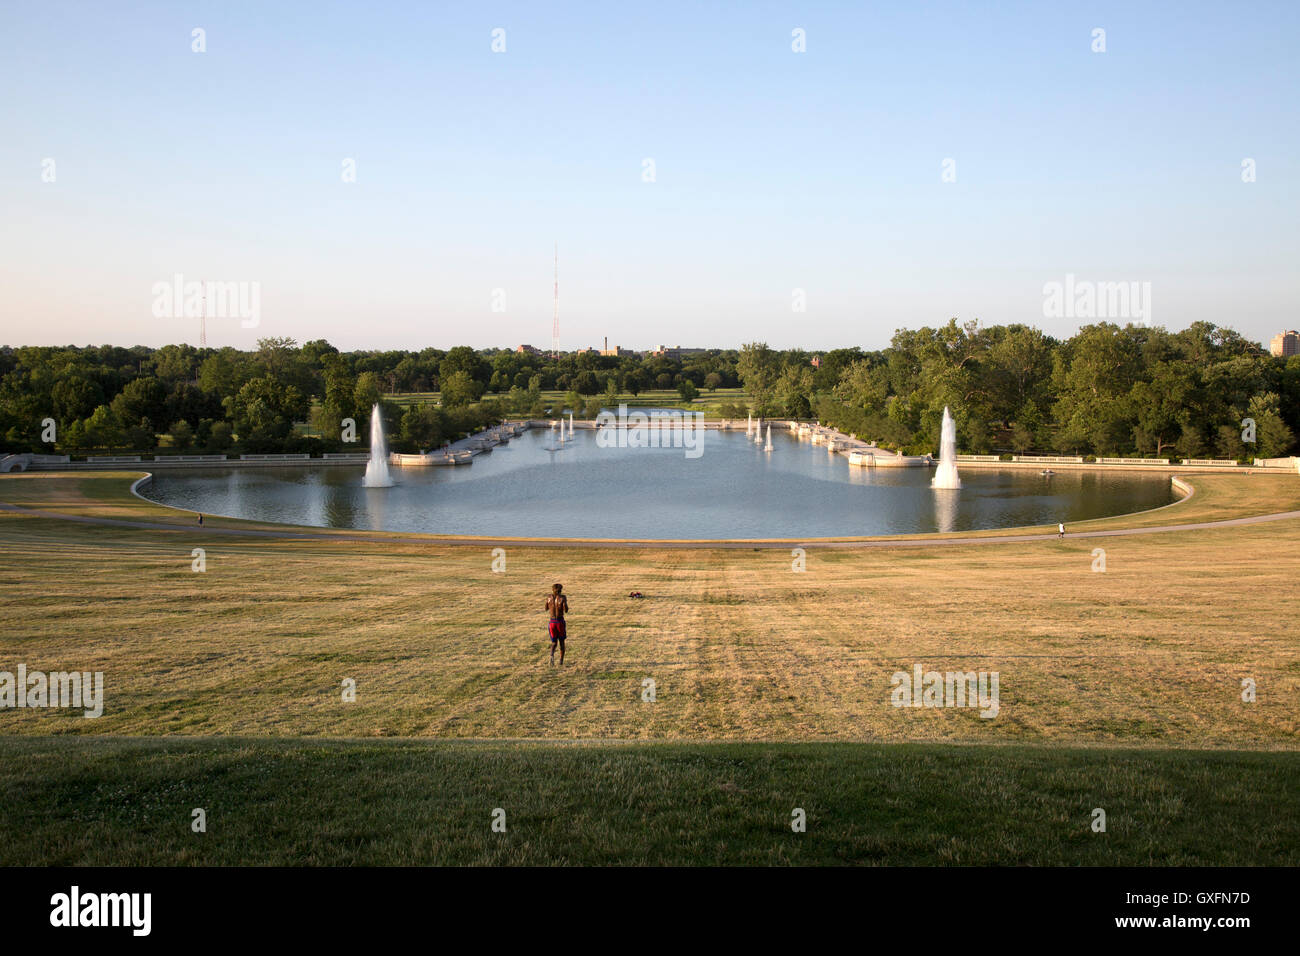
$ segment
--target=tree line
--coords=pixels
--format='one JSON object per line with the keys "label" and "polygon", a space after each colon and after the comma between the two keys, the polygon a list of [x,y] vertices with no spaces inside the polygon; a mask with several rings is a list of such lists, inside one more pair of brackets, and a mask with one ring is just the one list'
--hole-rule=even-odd
{"label": "tree line", "polygon": [[[0,347],[0,431],[6,452],[151,453],[165,442],[168,453],[314,453],[349,450],[347,421],[351,419],[359,443],[367,441],[371,407],[379,403],[392,448],[405,451],[430,449],[513,416],[544,417],[565,407],[594,415],[605,396],[671,387],[687,402],[703,387],[736,386],[735,352],[693,356],[684,363],[662,356],[601,356],[593,352],[564,353],[556,357],[506,350],[476,350],[472,348],[342,352],[322,339],[299,345],[289,338],[264,338],[251,350],[185,346]],[[439,402],[392,402],[393,395],[439,391]],[[568,392],[561,403],[544,400],[543,391]],[[54,443],[43,440],[50,418],[55,422]]]}
{"label": "tree line", "polygon": [[[546,355],[506,350],[340,351],[323,340],[260,339],[255,350],[183,346],[0,347],[0,431],[6,451],[153,452],[163,440],[171,452],[318,452],[343,450],[348,418],[364,443],[371,407],[379,403],[394,450],[429,449],[509,417],[545,417],[570,409],[586,417],[623,396],[668,389],[685,405],[704,391],[743,386],[745,395],[716,406],[724,417],[762,416],[813,419],[908,453],[935,452],[943,406],[953,409],[962,451],[1234,458],[1275,457],[1293,451],[1300,422],[1300,357],[1278,359],[1232,330],[1201,321],[1182,331],[1098,322],[1061,341],[1027,325],[986,326],[950,320],[945,326],[897,331],[885,349],[775,350],[760,342],[673,358],[654,354],[604,356],[592,351]],[[394,402],[393,395],[438,391],[441,402]],[[57,424],[54,447],[42,437],[49,418]],[[1254,423],[1255,442],[1242,441],[1247,419]]]}
{"label": "tree line", "polygon": [[[757,342],[743,347],[737,369],[755,408],[768,415],[807,417],[912,454],[936,451],[943,408],[949,405],[957,422],[958,445],[962,452],[1243,459],[1282,456],[1293,450],[1300,421],[1300,357],[1275,358],[1233,330],[1202,321],[1176,333],[1157,327],[1103,323],[1086,326],[1068,340],[1058,340],[1033,327],[1018,324],[986,327],[952,320],[940,327],[896,331],[889,347],[875,352],[844,348],[821,354],[817,368],[802,353],[776,352]],[[1253,421],[1255,442],[1243,441],[1247,419]]]}

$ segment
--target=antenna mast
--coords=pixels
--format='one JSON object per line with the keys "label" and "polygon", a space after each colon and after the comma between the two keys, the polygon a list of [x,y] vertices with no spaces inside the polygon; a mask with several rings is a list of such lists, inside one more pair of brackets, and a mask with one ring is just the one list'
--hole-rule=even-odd
{"label": "antenna mast", "polygon": [[555,246],[555,273],[553,307],[552,352],[552,356],[558,358],[559,354],[560,338],[560,331],[558,313],[558,240]]}

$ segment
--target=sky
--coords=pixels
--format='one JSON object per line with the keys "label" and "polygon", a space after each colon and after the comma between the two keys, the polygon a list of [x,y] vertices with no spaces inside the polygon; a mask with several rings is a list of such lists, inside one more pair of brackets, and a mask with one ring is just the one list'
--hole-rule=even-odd
{"label": "sky", "polygon": [[[735,347],[756,340],[779,348],[886,347],[895,329],[979,319],[984,325],[1023,322],[1060,336],[1105,317],[1182,329],[1196,320],[1230,326],[1259,342],[1297,324],[1300,3],[510,3],[0,2],[0,344],[199,344],[199,321],[163,299],[160,283],[237,281],[256,308],[208,318],[207,344],[250,349],[261,336],[325,339],[342,349],[550,346],[555,248],[558,244],[561,348]],[[1047,314],[1045,287],[1136,282],[1134,304],[1123,315]]]}

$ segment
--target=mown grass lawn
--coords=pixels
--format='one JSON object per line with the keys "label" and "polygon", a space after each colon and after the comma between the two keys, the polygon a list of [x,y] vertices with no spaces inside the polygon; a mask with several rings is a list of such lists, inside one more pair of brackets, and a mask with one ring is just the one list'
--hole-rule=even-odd
{"label": "mown grass lawn", "polygon": [[[652,864],[659,865],[1294,865],[1300,862],[1300,755],[1028,746],[817,744],[577,744],[494,742],[38,739],[0,739],[0,865],[478,865]],[[195,808],[206,810],[207,833],[192,832]],[[1092,830],[1096,808],[1106,810],[1106,832]],[[796,809],[804,811],[806,833],[792,830]],[[491,829],[497,809],[504,811],[505,833]]]}
{"label": "mown grass lawn", "polygon": [[[95,720],[67,710],[0,709],[0,864],[1052,864],[1293,865],[1299,862],[1300,734],[1299,520],[1113,538],[877,550],[808,549],[806,572],[794,574],[788,550],[507,547],[507,573],[493,573],[491,551],[412,536],[222,537],[209,529],[273,527],[217,518],[201,531],[188,516],[130,496],[126,473],[0,477],[0,501],[69,515],[162,524],[161,528],[84,524],[0,510],[0,669],[103,670],[106,712]],[[1295,476],[1196,476],[1197,496],[1170,509],[1092,527],[1202,521],[1295,509],[1300,488]],[[1000,671],[1000,714],[986,721],[970,709],[890,707],[890,675],[918,663],[928,669]],[[573,597],[569,665],[547,665],[541,593],[559,579]],[[193,808],[207,810],[208,833],[190,832]],[[1107,549],[1107,572],[1091,571],[1095,546]],[[794,808],[807,812],[807,833],[790,831]],[[206,549],[207,571],[192,572],[192,548]],[[1106,834],[1090,829],[1095,807],[1108,813]],[[490,830],[493,808],[506,811],[506,833]],[[1257,701],[1242,701],[1244,678],[1256,682]],[[339,693],[347,678],[357,681],[355,704]],[[645,679],[656,681],[655,701],[641,699]]]}
{"label": "mown grass lawn", "polygon": [[[506,548],[506,572],[494,573],[491,547],[456,547],[415,537],[233,538],[209,534],[187,517],[127,495],[122,477],[0,478],[0,500],[67,513],[176,522],[174,531],[87,525],[0,511],[1,669],[104,671],[105,716],[90,721],[64,711],[0,710],[0,734],[226,735],[693,740],[824,740],[1145,743],[1227,748],[1295,748],[1300,735],[1300,592],[1300,520],[1133,537],[860,551],[808,550],[805,573],[794,573],[789,550]],[[891,675],[919,664],[927,669],[1000,672],[1001,710],[991,721],[965,709],[899,709],[890,705]],[[1172,521],[1285,506],[1300,484],[1290,478],[1204,476],[1192,502],[1149,515]],[[558,579],[571,595],[570,651],[564,670],[548,666],[542,595]],[[343,680],[357,681],[356,703],[340,700]],[[1107,550],[1107,572],[1092,572],[1096,546]],[[195,547],[206,552],[206,572],[192,571]],[[656,702],[640,699],[645,679],[656,682]],[[1241,700],[1246,678],[1257,684],[1257,701]],[[212,518],[210,528],[243,527],[242,523]]]}

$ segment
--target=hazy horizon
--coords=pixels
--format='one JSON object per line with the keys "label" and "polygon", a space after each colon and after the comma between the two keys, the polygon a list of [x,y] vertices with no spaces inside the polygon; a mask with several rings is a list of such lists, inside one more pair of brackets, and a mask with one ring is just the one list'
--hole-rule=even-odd
{"label": "hazy horizon", "polygon": [[[326,339],[341,352],[421,351],[430,348],[446,352],[455,347],[469,345],[479,351],[515,351],[520,344],[531,345],[545,353],[550,353],[549,343],[540,346],[537,342],[506,344],[480,344],[458,340],[439,343],[420,343],[407,345],[370,346],[366,345],[348,346]],[[124,348],[143,347],[156,349],[169,345],[186,345],[201,349],[196,341],[175,340],[155,343],[138,341],[44,342],[0,342],[0,349],[31,347],[75,348],[118,347]],[[740,352],[742,346],[762,339],[747,339],[743,342],[722,345],[705,342],[658,343],[652,346],[631,346],[610,341],[611,349],[617,344],[626,352],[647,353],[658,351],[660,347]],[[889,348],[892,335],[878,345],[849,342],[834,343],[816,347],[796,342],[786,345],[765,344],[778,351],[802,350],[811,354],[822,354],[840,349],[859,348],[866,352],[879,351]],[[258,329],[250,340],[242,343],[214,342],[210,332],[207,349],[219,349],[227,346],[244,351],[258,351],[257,339],[274,334]],[[600,352],[604,342],[596,342],[589,345],[561,345],[561,353],[577,353],[592,348]],[[932,329],[948,324],[945,321],[926,324]],[[1171,333],[1176,333],[1188,327],[1188,326],[1164,329]],[[1268,336],[1259,344],[1267,351],[1269,344]],[[1009,323],[980,323],[981,328]],[[300,347],[312,339],[294,339]],[[1041,324],[1023,323],[1044,331]],[[1072,337],[1072,333],[1055,337],[1062,340]],[[1214,323],[1218,325],[1242,332],[1229,325]],[[1123,326],[1129,323],[1121,321],[1114,324]],[[1112,321],[1098,318],[1097,322]],[[912,330],[924,327],[915,325]]]}
{"label": "hazy horizon", "polygon": [[155,287],[176,277],[256,285],[259,320],[209,319],[207,345],[252,349],[260,336],[326,339],[342,350],[550,347],[554,244],[559,243],[560,349],[685,347],[884,348],[895,330],[978,319],[985,325],[1024,323],[1063,339],[1090,322],[1134,318],[1045,315],[1046,283],[1138,283],[1150,324],[1176,331],[1200,320],[1230,327],[1265,346],[1278,331],[1295,327],[1299,70],[1292,50],[1300,8],[1280,2],[1244,9],[1204,4],[1015,4],[989,11],[956,4],[865,10],[844,4],[726,10],[673,4],[628,9],[512,3],[441,10],[403,3],[373,6],[146,3],[115,9],[60,1],[0,10],[0,99],[7,136],[0,144],[0,341],[21,345],[198,343],[198,319],[156,316]]}

